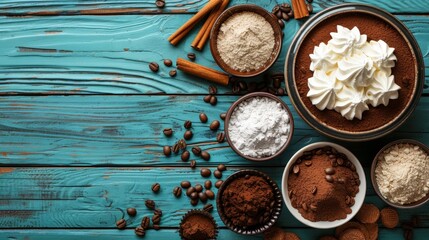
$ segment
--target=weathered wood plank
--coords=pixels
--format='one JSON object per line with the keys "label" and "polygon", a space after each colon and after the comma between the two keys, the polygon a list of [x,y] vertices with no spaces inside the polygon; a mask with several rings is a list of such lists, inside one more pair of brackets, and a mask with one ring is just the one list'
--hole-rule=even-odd
{"label": "weathered wood plank", "polygon": [[[188,52],[193,52],[190,44],[196,34],[194,30],[177,48],[170,45],[166,39],[176,29],[189,18],[189,14],[183,15],[154,15],[146,16],[133,15],[119,16],[58,16],[54,17],[14,18],[0,17],[0,87],[0,95],[17,94],[142,94],[164,93],[173,94],[178,93],[207,94],[208,82],[179,72],[175,78],[169,77],[168,72],[172,69],[164,66],[161,61],[167,57],[174,60],[178,57],[185,57]],[[426,62],[429,62],[429,16],[399,16],[415,35],[419,43]],[[281,54],[275,65],[271,68],[270,72],[282,72],[288,47],[301,22],[290,21],[284,30],[285,36]],[[197,54],[197,62],[206,66],[219,69],[213,60],[208,45],[203,52]],[[149,71],[148,64],[153,61],[160,63],[161,69],[157,74]],[[231,93],[231,87],[220,87],[219,93]],[[429,65],[426,65],[426,81],[429,82]]]}
{"label": "weathered wood plank", "polygon": [[[154,1],[146,0],[142,1],[128,0],[108,0],[104,1],[96,0],[86,1],[70,0],[66,1],[52,0],[45,1],[41,0],[26,1],[22,0],[6,0],[0,2],[0,15],[7,15],[11,16],[22,15],[40,15],[44,16],[59,15],[86,15],[123,14],[144,14],[167,13],[193,13],[199,10],[203,5],[207,3],[207,0],[187,1],[174,0],[166,2],[166,6],[162,9],[156,8]],[[315,0],[313,3],[315,13],[327,7],[343,3],[361,3],[370,4],[385,9],[390,12],[397,13],[425,13],[429,12],[429,0],[415,1],[411,4],[406,0],[398,0],[394,1],[386,0],[377,1],[371,0]],[[269,10],[278,2],[271,0],[260,2],[257,4]],[[249,3],[254,3],[253,1],[245,0],[233,0],[230,5]]]}
{"label": "weathered wood plank", "polygon": [[[123,216],[120,209],[124,210],[128,207],[135,207],[138,211],[138,216],[129,219],[129,227],[135,227],[140,224],[142,217],[154,214],[144,206],[145,199],[153,199],[159,208],[163,210],[163,215],[161,225],[168,228],[177,227],[184,213],[188,210],[193,208],[184,193],[180,198],[175,198],[172,193],[172,189],[184,180],[190,180],[193,184],[202,183],[207,179],[201,177],[198,169],[192,170],[188,168],[106,168],[102,167],[92,168],[62,168],[51,167],[47,168],[18,168],[8,169],[0,175],[0,228],[115,228],[115,221]],[[419,208],[410,210],[399,210],[401,221],[410,220],[412,216],[420,216],[422,227],[429,227],[429,219],[427,215],[429,204]],[[284,208],[278,224],[284,227],[305,227]],[[258,169],[269,175],[280,185],[284,167],[263,167]],[[382,207],[386,205],[375,195],[369,182],[366,201]],[[161,191],[155,195],[151,190],[151,186],[155,182],[161,183]],[[214,208],[214,216],[219,226],[224,226]],[[224,174],[224,179],[238,168],[229,168]],[[199,203],[197,208],[201,208],[204,204]],[[216,180],[212,175],[211,178],[212,182]],[[216,194],[217,189],[213,188]]]}
{"label": "weathered wood plank", "polygon": [[[190,119],[193,123],[194,136],[188,143],[190,148],[198,144],[213,156],[208,163],[196,157],[197,164],[216,165],[220,162],[230,165],[252,165],[257,164],[241,158],[225,143],[220,144],[215,141],[217,132],[210,131],[208,126],[213,119],[220,119],[219,114],[226,111],[238,96],[219,96],[218,104],[214,107],[202,101],[202,96],[145,96],[56,96],[36,97],[12,96],[0,98],[0,164],[7,165],[88,166],[106,165],[139,166],[188,166],[189,163],[182,162],[179,156],[164,157],[162,150],[163,145],[172,145],[183,136],[184,131],[183,122]],[[405,125],[390,135],[379,140],[362,143],[339,143],[350,148],[360,158],[364,165],[369,166],[374,155],[387,141],[399,138],[413,138],[429,144],[429,98],[423,97],[416,111]],[[332,141],[313,130],[298,116],[287,97],[282,97],[293,113],[295,124],[294,136],[288,149],[279,159],[258,165],[284,166],[290,157],[300,148],[310,143],[318,141]],[[170,139],[162,135],[162,129],[172,127],[176,133]],[[202,124],[198,118],[199,112],[205,112],[209,118],[208,123]]]}

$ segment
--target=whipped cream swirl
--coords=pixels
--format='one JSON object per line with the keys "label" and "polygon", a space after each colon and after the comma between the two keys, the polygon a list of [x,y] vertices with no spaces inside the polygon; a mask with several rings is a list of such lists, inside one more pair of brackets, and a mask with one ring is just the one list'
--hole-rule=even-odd
{"label": "whipped cream swirl", "polygon": [[390,99],[397,99],[399,95],[397,91],[401,88],[394,82],[394,77],[391,73],[391,68],[395,66],[396,57],[394,54],[394,48],[390,48],[383,40],[373,41],[367,42],[367,35],[361,35],[357,27],[350,29],[337,25],[337,32],[331,33],[332,39],[328,41],[328,44],[322,43],[315,47],[313,52],[310,56],[311,61],[310,70],[314,72],[312,77],[308,79],[309,91],[307,95],[315,106],[320,110],[328,109],[337,111],[344,117],[349,120],[358,119],[362,119],[362,113],[369,109],[369,105],[376,107],[381,104],[387,106]]}

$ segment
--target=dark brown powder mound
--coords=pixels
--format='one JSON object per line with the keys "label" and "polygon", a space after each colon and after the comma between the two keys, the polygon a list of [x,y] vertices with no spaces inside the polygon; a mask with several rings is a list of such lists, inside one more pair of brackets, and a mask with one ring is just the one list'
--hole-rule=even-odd
{"label": "dark brown powder mound", "polygon": [[[299,50],[295,68],[296,84],[301,100],[314,117],[314,118],[327,125],[336,129],[353,132],[359,132],[366,131],[378,128],[393,120],[402,112],[409,102],[415,86],[416,66],[416,61],[407,43],[399,32],[393,27],[382,19],[366,13],[348,13],[330,17],[309,33],[306,39],[302,44]],[[399,91],[399,98],[395,100],[390,100],[388,106],[381,105],[374,108],[371,105],[369,110],[364,112],[361,120],[356,119],[352,120],[348,120],[339,113],[333,110],[326,110],[321,111],[311,103],[310,99],[306,96],[309,90],[308,85],[308,78],[312,77],[313,73],[309,68],[311,62],[309,54],[313,53],[314,47],[319,45],[322,42],[326,43],[331,39],[330,32],[336,32],[336,25],[341,25],[350,29],[354,27],[358,27],[361,33],[368,36],[367,41],[374,40],[384,40],[390,47],[395,48],[394,54],[397,58],[396,65],[392,69],[395,81],[401,88]]]}
{"label": "dark brown powder mound", "polygon": [[181,223],[182,234],[185,239],[190,240],[201,240],[214,239],[216,234],[215,224],[213,222],[210,218],[202,214],[193,214],[186,218],[182,224]]}
{"label": "dark brown powder mound", "polygon": [[272,187],[268,183],[266,180],[258,176],[244,176],[246,177],[237,178],[226,187],[221,197],[223,210],[226,216],[231,222],[233,225],[237,226],[248,227],[266,223],[270,218],[275,199]]}
{"label": "dark brown powder mound", "polygon": [[354,198],[358,192],[360,183],[359,177],[355,170],[355,166],[350,162],[344,154],[336,152],[334,148],[326,147],[306,152],[297,161],[292,168],[288,178],[288,193],[293,207],[297,209],[303,217],[311,221],[332,221],[346,218],[347,214],[351,214],[351,208],[354,204]]}

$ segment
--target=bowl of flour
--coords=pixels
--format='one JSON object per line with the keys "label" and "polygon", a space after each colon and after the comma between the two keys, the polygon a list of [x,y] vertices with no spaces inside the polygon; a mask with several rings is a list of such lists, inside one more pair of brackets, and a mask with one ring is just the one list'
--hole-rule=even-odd
{"label": "bowl of flour", "polygon": [[246,95],[238,99],[228,110],[225,120],[225,133],[228,143],[235,152],[242,157],[254,161],[264,161],[272,159],[278,156],[285,151],[291,140],[293,133],[294,125],[291,113],[287,105],[279,98],[271,94],[263,92],[255,92]]}
{"label": "bowl of flour", "polygon": [[278,59],[282,44],[282,31],[273,15],[264,9],[256,5],[248,4],[234,6],[225,10],[217,19],[211,31],[210,40],[210,49],[215,61],[223,70],[232,75],[239,77],[252,77],[260,74],[269,68]]}

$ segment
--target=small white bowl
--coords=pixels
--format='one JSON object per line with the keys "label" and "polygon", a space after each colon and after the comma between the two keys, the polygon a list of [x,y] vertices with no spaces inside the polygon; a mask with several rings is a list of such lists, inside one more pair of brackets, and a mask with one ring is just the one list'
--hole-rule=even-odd
{"label": "small white bowl", "polygon": [[[365,197],[366,189],[366,180],[364,171],[360,163],[353,153],[341,146],[337,144],[329,142],[317,142],[306,146],[297,151],[291,158],[287,164],[284,171],[282,178],[282,193],[284,201],[288,209],[294,217],[304,224],[311,227],[321,229],[325,229],[334,228],[339,226],[347,222],[352,219],[362,206]],[[337,151],[346,155],[349,160],[353,163],[355,167],[360,180],[359,191],[355,197],[355,204],[351,208],[352,212],[344,219],[337,220],[333,221],[321,221],[313,222],[304,218],[298,211],[297,209],[292,206],[290,199],[288,195],[288,186],[287,181],[290,170],[294,163],[304,152],[323,147],[328,146],[336,149]]]}

